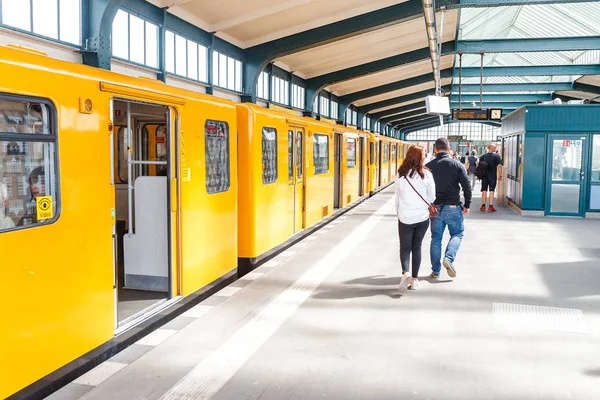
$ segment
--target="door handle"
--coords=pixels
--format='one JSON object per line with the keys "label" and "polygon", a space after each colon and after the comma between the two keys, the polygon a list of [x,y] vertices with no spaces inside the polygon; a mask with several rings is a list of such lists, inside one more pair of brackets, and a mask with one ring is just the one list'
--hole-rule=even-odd
{"label": "door handle", "polygon": [[584,171],[580,171],[580,180],[584,180],[585,175]]}

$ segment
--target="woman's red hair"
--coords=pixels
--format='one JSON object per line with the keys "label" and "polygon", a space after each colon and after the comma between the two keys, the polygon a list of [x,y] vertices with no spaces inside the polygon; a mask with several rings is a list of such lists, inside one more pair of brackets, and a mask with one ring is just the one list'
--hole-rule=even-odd
{"label": "woman's red hair", "polygon": [[398,170],[399,177],[413,177],[416,172],[423,180],[424,176],[423,166],[424,156],[424,150],[422,146],[416,145],[411,145],[408,150],[404,159],[401,165]]}

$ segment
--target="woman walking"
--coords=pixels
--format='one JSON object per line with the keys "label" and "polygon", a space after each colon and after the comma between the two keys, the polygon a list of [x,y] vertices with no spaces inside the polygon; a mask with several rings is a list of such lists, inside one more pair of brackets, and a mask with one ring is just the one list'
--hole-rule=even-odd
{"label": "woman walking", "polygon": [[477,157],[477,153],[474,149],[471,154],[468,158],[465,165],[469,179],[471,182],[471,188],[474,189],[476,180],[477,178],[475,174],[479,161]]}
{"label": "woman walking", "polygon": [[[407,288],[417,289],[419,285],[418,274],[421,262],[421,250],[422,242],[429,225],[429,204],[435,200],[435,185],[432,174],[424,168],[424,152],[421,146],[413,145],[408,150],[405,158],[396,175],[395,184],[395,201],[398,218],[398,230],[400,245],[400,259],[403,273],[398,290],[403,293]],[[408,272],[412,254],[412,275]]]}

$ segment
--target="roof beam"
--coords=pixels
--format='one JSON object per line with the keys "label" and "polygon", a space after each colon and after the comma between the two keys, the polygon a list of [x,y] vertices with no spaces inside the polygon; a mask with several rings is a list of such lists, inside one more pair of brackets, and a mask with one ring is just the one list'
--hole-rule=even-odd
{"label": "roof beam", "polygon": [[[456,8],[479,7],[491,7],[512,6],[533,5],[556,4],[569,3],[569,0],[460,0],[459,4],[450,5],[446,8],[452,9]],[[598,0],[575,0],[578,2],[593,2]]]}
{"label": "roof beam", "polygon": [[396,114],[402,113],[408,111],[413,110],[422,106],[422,104],[421,104],[417,102],[417,103],[410,104],[403,106],[386,110],[376,113],[370,114],[370,117],[377,120],[382,118]]}
{"label": "roof beam", "polygon": [[[373,31],[421,17],[423,13],[422,0],[409,0],[404,2],[340,21],[264,43],[246,49],[246,54],[244,66],[244,80],[245,84],[243,100],[255,102],[256,98],[256,86],[260,73],[269,62],[281,57]],[[437,8],[457,3],[457,0],[438,0]]]}
{"label": "roof beam", "polygon": [[[431,118],[407,124],[397,124],[393,127],[403,130],[414,128],[420,128],[424,126],[439,126],[439,116],[432,116]],[[448,123],[450,120],[448,116],[446,116],[442,119],[444,123]]]}
{"label": "roof beam", "polygon": [[[487,84],[483,84],[483,93],[488,92],[508,92],[531,91],[549,91],[568,90],[572,90],[573,84],[570,82],[551,82],[545,83],[509,83]],[[480,93],[480,85],[476,84],[462,84],[461,89],[462,93]],[[459,89],[459,85],[452,85],[452,93],[458,93]]]}
{"label": "roof beam", "polygon": [[468,54],[493,53],[520,52],[543,52],[566,51],[577,51],[594,50],[600,48],[600,37],[596,36],[586,36],[584,37],[566,37],[544,38],[526,38],[504,39],[466,40],[457,41],[457,47],[456,52]]}
{"label": "roof beam", "polygon": [[[552,94],[486,94],[483,97],[483,102],[487,103],[492,102],[523,102],[546,101],[552,100]],[[480,95],[461,95],[461,104],[474,102],[478,104],[480,100]],[[458,95],[453,94],[450,99],[450,103],[459,103]]]}
{"label": "roof beam", "polygon": [[426,107],[422,107],[405,113],[395,114],[388,117],[380,120],[381,123],[388,123],[392,121],[415,116],[421,115],[426,113]]}
{"label": "roof beam", "polygon": [[[367,113],[372,110],[374,110],[385,107],[392,106],[396,104],[400,104],[405,102],[423,98],[429,95],[435,94],[435,88],[422,91],[413,93],[403,96],[372,103],[359,107],[362,112]],[[450,84],[445,86],[442,86],[442,90],[447,91],[451,88]]]}
{"label": "roof beam", "polygon": [[[306,81],[306,98],[305,100],[307,115],[313,114],[312,108],[315,98],[326,86],[346,81],[389,69],[402,66],[429,59],[430,57],[429,47],[424,48],[378,60],[341,70],[311,78]],[[442,44],[442,56],[446,54],[453,54],[455,49],[455,44],[453,40]],[[343,115],[348,105],[339,108],[339,116]],[[430,81],[433,77],[430,73]]]}
{"label": "roof beam", "polygon": [[581,83],[575,82],[571,90],[579,91],[589,93],[595,94],[599,94],[600,96],[600,87],[592,85]]}
{"label": "roof beam", "polygon": [[[557,76],[580,75],[595,75],[600,74],[600,64],[595,64],[591,65],[564,65],[542,66],[492,66],[483,68],[483,77],[512,76]],[[480,67],[462,67],[462,77],[480,77]],[[455,77],[458,77],[459,69],[455,69]]]}
{"label": "roof beam", "polygon": [[111,66],[112,46],[111,36],[112,32],[112,23],[118,11],[126,0],[91,0],[86,4],[87,12],[83,13],[82,30],[85,47],[81,52],[83,56],[83,63],[95,67],[110,70]]}

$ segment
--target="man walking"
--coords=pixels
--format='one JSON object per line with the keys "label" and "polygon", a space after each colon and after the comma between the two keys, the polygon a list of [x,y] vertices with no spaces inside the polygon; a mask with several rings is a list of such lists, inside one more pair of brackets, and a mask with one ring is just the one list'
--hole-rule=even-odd
{"label": "man walking", "polygon": [[[472,195],[472,189],[465,169],[459,161],[452,159],[449,155],[450,144],[446,138],[438,138],[435,143],[436,158],[425,165],[432,173],[436,188],[436,198],[434,202],[438,210],[438,215],[431,219],[431,236],[430,257],[432,265],[432,277],[439,278],[442,263],[450,277],[456,277],[454,262],[463,237],[464,227],[464,215],[468,214]],[[441,263],[441,248],[443,235],[447,225],[451,237],[445,251],[443,260]],[[464,207],[461,203],[459,183],[464,193]]]}
{"label": "man walking", "polygon": [[481,188],[482,196],[482,204],[479,211],[486,212],[486,197],[488,197],[488,190],[489,192],[488,212],[495,212],[497,211],[493,205],[496,185],[497,185],[497,181],[502,179],[502,167],[503,163],[498,153],[496,153],[496,148],[495,144],[491,143],[487,145],[488,152],[480,157],[480,164],[483,160],[487,165],[487,170],[482,179],[482,184]]}

